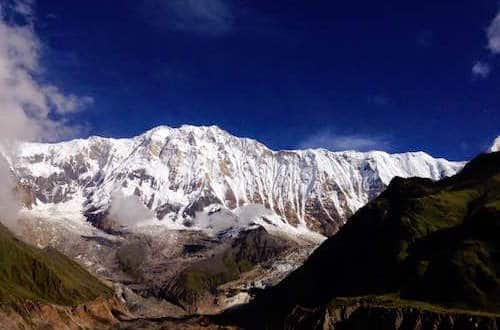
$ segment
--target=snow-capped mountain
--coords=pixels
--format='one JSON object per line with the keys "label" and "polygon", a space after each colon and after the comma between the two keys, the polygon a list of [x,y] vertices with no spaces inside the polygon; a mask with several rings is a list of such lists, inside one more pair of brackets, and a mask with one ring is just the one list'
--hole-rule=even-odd
{"label": "snow-capped mountain", "polygon": [[236,214],[245,212],[244,207],[259,204],[274,212],[276,216],[261,217],[263,221],[276,226],[314,231],[327,235],[334,233],[350,215],[380,193],[395,176],[405,177],[416,176],[437,179],[455,174],[465,164],[434,158],[423,152],[393,154],[377,151],[363,153],[354,151],[334,152],[322,149],[311,150],[273,151],[255,140],[235,137],[215,126],[207,127],[184,126],[177,128],[161,126],[131,139],[117,139],[93,137],[54,144],[22,143],[12,157],[8,158],[21,186],[30,194],[32,205],[51,204],[55,207],[77,201],[82,213],[92,220],[106,215],[117,199],[136,196],[151,213],[153,221],[179,227],[195,225],[199,212],[212,213],[221,208],[231,210]]}
{"label": "snow-capped mountain", "polygon": [[500,150],[500,136],[498,136],[494,141],[492,145],[489,149],[488,151],[491,152],[499,152]]}

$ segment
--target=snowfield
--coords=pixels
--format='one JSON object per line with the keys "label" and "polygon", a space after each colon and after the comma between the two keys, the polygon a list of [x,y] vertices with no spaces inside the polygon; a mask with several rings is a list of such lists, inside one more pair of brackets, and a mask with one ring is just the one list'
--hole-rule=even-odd
{"label": "snowfield", "polygon": [[[116,139],[93,137],[54,144],[22,143],[14,151],[0,145],[3,155],[13,155],[7,158],[20,184],[31,197],[31,211],[38,216],[62,213],[74,213],[71,220],[80,223],[91,215],[111,213],[113,220],[129,227],[137,225],[159,225],[176,229],[211,230],[206,222],[212,221],[209,209],[220,207],[217,227],[228,227],[227,221],[242,224],[260,224],[291,235],[331,235],[357,210],[379,194],[395,176],[405,177],[418,176],[436,180],[455,174],[465,163],[434,158],[423,152],[392,154],[380,151],[362,152],[350,151],[336,152],[320,149],[273,151],[255,140],[235,137],[215,126],[206,127],[184,126],[177,128],[162,126],[130,139]],[[147,213],[124,208],[137,200]],[[221,216],[221,212],[228,212],[226,217]],[[129,199],[125,205],[121,199]]]}

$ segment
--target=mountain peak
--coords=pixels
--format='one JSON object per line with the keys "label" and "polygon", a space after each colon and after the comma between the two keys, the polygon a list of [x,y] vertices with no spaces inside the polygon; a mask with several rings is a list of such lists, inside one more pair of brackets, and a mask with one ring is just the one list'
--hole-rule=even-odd
{"label": "mountain peak", "polygon": [[492,145],[489,149],[488,152],[499,152],[500,150],[500,136],[498,136],[494,141]]}
{"label": "mountain peak", "polygon": [[236,137],[216,126],[200,126],[184,125],[179,127],[159,126],[131,139],[100,139],[78,140],[50,145],[25,143],[12,160],[12,168],[36,201],[58,205],[73,200],[81,200],[81,212],[87,214],[106,213],[119,191],[125,196],[134,196],[152,212],[159,223],[178,226],[197,221],[197,214],[216,205],[229,210],[236,211],[247,205],[260,204],[278,215],[272,223],[285,231],[296,232],[301,228],[327,235],[334,233],[350,215],[380,193],[395,176],[404,177],[420,176],[436,180],[456,173],[464,164],[433,158],[425,153],[390,154],[383,152],[332,152],[325,150],[302,150],[274,152],[258,141]]}
{"label": "mountain peak", "polygon": [[173,127],[162,125],[151,129],[147,131],[141,135],[156,140],[163,140],[171,136],[175,138],[193,136],[193,137],[202,138],[208,136],[217,136],[236,137],[232,135],[226,131],[215,125],[207,126],[183,125],[179,127]]}
{"label": "mountain peak", "polygon": [[145,134],[149,134],[159,132],[170,132],[174,131],[191,132],[205,132],[209,131],[225,133],[228,134],[227,132],[216,125],[212,125],[208,126],[202,125],[199,126],[195,125],[185,124],[178,127],[174,127],[166,125],[163,125],[157,126],[145,132]]}

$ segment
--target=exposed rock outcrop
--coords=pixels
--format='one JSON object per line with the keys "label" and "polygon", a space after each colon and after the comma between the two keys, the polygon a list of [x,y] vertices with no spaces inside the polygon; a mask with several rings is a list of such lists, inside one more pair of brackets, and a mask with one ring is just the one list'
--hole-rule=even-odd
{"label": "exposed rock outcrop", "polygon": [[489,330],[497,330],[500,324],[500,315],[477,314],[464,312],[442,312],[425,310],[413,307],[399,308],[373,305],[364,303],[357,303],[352,305],[336,306],[328,308],[312,309],[297,307],[288,316],[284,322],[283,329],[336,330],[377,329],[390,330],[468,330],[474,329]]}
{"label": "exposed rock outcrop", "polygon": [[61,306],[52,304],[46,304],[31,302],[25,302],[13,305],[5,306],[0,306],[0,329],[4,330],[23,329],[36,329],[75,330],[84,328],[91,329],[113,329],[119,326],[120,322],[131,318],[128,312],[120,302],[115,298],[98,298],[97,300],[74,307]]}

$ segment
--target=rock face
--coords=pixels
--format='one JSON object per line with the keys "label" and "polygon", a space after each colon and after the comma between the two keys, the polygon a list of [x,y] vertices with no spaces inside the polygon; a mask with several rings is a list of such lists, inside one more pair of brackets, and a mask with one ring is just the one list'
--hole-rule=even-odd
{"label": "rock face", "polygon": [[25,329],[54,329],[75,330],[84,328],[89,329],[115,329],[119,327],[122,322],[127,320],[130,316],[128,312],[116,298],[112,298],[106,299],[100,298],[90,302],[74,307],[61,306],[57,305],[28,302],[21,303],[14,306],[3,306],[0,309],[0,330]]}
{"label": "rock face", "polygon": [[55,144],[23,143],[14,152],[3,146],[1,150],[12,166],[21,186],[32,205],[50,204],[57,208],[62,208],[69,203],[76,204],[91,222],[100,222],[118,199],[133,196],[150,210],[153,221],[160,221],[167,226],[181,228],[196,225],[196,213],[216,204],[231,210],[250,204],[259,204],[275,212],[285,223],[270,221],[285,231],[300,229],[331,235],[357,210],[380,193],[395,176],[405,177],[418,176],[436,180],[455,174],[464,164],[434,158],[422,152],[391,154],[376,151],[363,153],[353,151],[333,152],[322,150],[273,151],[255,140],[235,137],[215,126],[207,127],[183,126],[179,128],[159,127],[131,139],[113,139],[94,137]]}
{"label": "rock face", "polygon": [[285,322],[284,328],[289,329],[345,330],[350,329],[373,329],[375,324],[377,329],[394,330],[412,329],[417,330],[435,329],[458,330],[474,329],[497,330],[500,323],[500,317],[492,315],[486,315],[457,312],[430,311],[423,309],[407,307],[401,308],[373,305],[365,303],[356,303],[351,305],[337,306],[324,309],[308,309],[296,307],[288,317]]}
{"label": "rock face", "polygon": [[226,307],[224,302],[219,302],[224,295],[220,287],[224,284],[230,287],[223,291],[238,293],[248,294],[241,285],[236,285],[237,288],[232,288],[227,283],[238,280],[245,272],[247,276],[244,286],[250,287],[256,282],[248,272],[260,273],[265,272],[266,263],[272,263],[278,260],[283,260],[285,255],[290,254],[292,250],[306,247],[292,241],[269,234],[263,227],[241,231],[239,235],[205,259],[190,264],[168,282],[161,290],[160,296],[174,302],[190,312],[206,314],[216,312]]}

